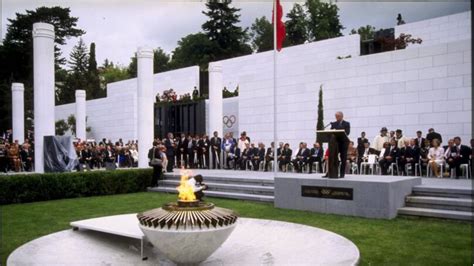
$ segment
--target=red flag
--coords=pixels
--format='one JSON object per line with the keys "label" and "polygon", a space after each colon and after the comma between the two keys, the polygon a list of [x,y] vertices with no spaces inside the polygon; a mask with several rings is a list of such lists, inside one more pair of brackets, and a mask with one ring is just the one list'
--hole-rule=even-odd
{"label": "red flag", "polygon": [[[282,48],[284,40],[286,36],[286,31],[284,22],[282,21],[283,11],[282,7],[280,3],[280,0],[276,0],[276,5],[277,9],[276,16],[277,23],[276,24],[276,43],[277,51],[280,51]],[[274,24],[275,18],[274,9],[272,15],[272,21]]]}

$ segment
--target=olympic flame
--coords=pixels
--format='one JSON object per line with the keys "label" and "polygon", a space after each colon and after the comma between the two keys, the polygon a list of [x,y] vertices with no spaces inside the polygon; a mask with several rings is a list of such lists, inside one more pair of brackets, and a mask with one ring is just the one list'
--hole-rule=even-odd
{"label": "olympic flame", "polygon": [[193,187],[187,182],[190,174],[189,171],[185,170],[181,170],[181,175],[180,184],[177,188],[178,192],[179,192],[178,196],[179,200],[184,201],[192,201],[196,200]]}

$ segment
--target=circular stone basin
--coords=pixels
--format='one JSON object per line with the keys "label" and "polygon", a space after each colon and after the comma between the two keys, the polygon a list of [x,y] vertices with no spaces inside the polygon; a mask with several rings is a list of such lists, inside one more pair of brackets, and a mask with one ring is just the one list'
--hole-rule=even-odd
{"label": "circular stone basin", "polygon": [[[335,233],[314,227],[291,223],[268,220],[239,218],[234,231],[223,245],[204,261],[200,265],[356,265],[359,260],[359,250],[351,241]],[[71,230],[63,230],[31,241],[16,249],[8,258],[7,265],[156,265],[176,265],[150,245],[145,245],[145,254],[149,260],[142,261],[140,255],[140,241],[133,239],[86,230],[75,231]],[[130,214],[131,218],[136,219],[134,214]]]}

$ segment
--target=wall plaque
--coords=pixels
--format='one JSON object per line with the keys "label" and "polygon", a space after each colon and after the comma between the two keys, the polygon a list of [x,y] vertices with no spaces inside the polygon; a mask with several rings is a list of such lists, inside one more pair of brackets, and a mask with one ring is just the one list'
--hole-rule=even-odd
{"label": "wall plaque", "polygon": [[301,190],[302,197],[308,197],[325,198],[332,199],[349,200],[353,200],[353,189],[351,188],[331,187],[309,186],[303,186],[302,185]]}

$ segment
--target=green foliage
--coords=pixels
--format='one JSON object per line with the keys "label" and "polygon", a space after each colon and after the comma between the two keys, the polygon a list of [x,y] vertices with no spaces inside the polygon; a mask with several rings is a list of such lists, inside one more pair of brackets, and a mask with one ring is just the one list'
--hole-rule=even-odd
{"label": "green foliage", "polygon": [[286,39],[289,46],[303,44],[308,40],[308,28],[305,11],[301,5],[296,2],[293,7],[287,15],[288,20],[285,22],[286,28],[287,37]]}
{"label": "green foliage", "polygon": [[69,130],[69,126],[67,122],[63,119],[59,120],[58,119],[55,123],[55,129],[56,135],[60,136],[64,135],[67,130]]}
{"label": "green foliage", "polygon": [[367,26],[362,26],[357,29],[358,30],[352,29],[350,33],[351,34],[356,34],[356,33],[360,35],[360,39],[361,41],[372,40],[374,39],[375,31],[375,27],[374,27],[370,25],[365,25]]}
{"label": "green foliage", "polygon": [[72,134],[72,135],[76,135],[76,120],[75,115],[72,114],[68,116],[67,121],[68,126],[69,124],[69,129],[71,130]]}
{"label": "green foliage", "polygon": [[271,23],[267,19],[264,15],[260,18],[257,18],[251,27],[250,35],[251,39],[252,47],[255,52],[261,52],[271,50],[273,49],[273,27]]}
{"label": "green foliage", "polygon": [[166,53],[164,51],[161,47],[159,47],[153,51],[154,59],[153,61],[154,65],[154,73],[158,73],[168,71],[170,67],[170,55],[169,55]]}
{"label": "green foliage", "polygon": [[101,86],[105,91],[106,89],[106,85],[113,82],[124,80],[131,78],[131,77],[128,71],[128,68],[114,65],[114,63],[110,62],[106,59],[103,65],[100,69],[99,74],[101,81]]}
{"label": "green foliage", "polygon": [[83,197],[118,194],[145,191],[151,182],[152,174],[152,169],[139,169],[135,170],[98,171],[88,172],[60,173],[31,174],[17,175],[0,175],[0,204],[22,203],[69,198]]}
{"label": "green foliage", "polygon": [[323,100],[323,89],[322,91],[323,86],[321,85],[319,90],[318,99],[318,108],[317,112],[318,114],[317,121],[317,125],[316,129],[319,130],[323,130],[324,128],[324,119]]}
{"label": "green foliage", "polygon": [[239,92],[239,87],[237,86],[235,90],[233,92],[229,91],[226,87],[224,87],[223,92],[223,98],[226,98],[237,97]]}
{"label": "green foliage", "polygon": [[307,12],[308,16],[307,16],[309,35],[310,41],[317,41],[337,37],[342,36],[341,32],[344,28],[340,22],[338,13],[339,9],[337,5],[331,2],[322,2],[319,0],[306,0],[305,5]]}
{"label": "green foliage", "polygon": [[248,40],[248,36],[247,29],[243,29],[237,25],[240,21],[240,14],[238,13],[241,9],[229,6],[233,2],[230,0],[209,0],[206,4],[207,10],[202,13],[208,17],[208,19],[202,26],[202,28],[209,40],[213,43],[216,48],[213,52],[215,59],[220,60],[253,53],[251,47],[247,44]]}
{"label": "green foliage", "polygon": [[55,54],[56,70],[67,61],[61,55],[59,48],[60,45],[64,45],[68,38],[82,36],[85,32],[77,27],[78,18],[70,16],[70,8],[57,7],[40,7],[33,10],[27,10],[23,13],[16,13],[14,18],[9,18],[5,38],[0,46],[0,132],[12,127],[11,126],[11,98],[10,87],[12,82],[20,82],[24,83],[25,89],[25,112],[29,113],[33,113],[33,58],[32,25],[37,22],[43,22],[52,24],[55,28]]}
{"label": "green foliage", "polygon": [[214,55],[214,51],[218,48],[215,43],[210,41],[206,35],[202,33],[197,33],[195,34],[190,34],[184,37],[179,41],[178,40],[178,45],[173,52],[173,56],[171,64],[173,69],[195,65],[199,65],[201,69],[207,69],[209,62],[216,60]]}

